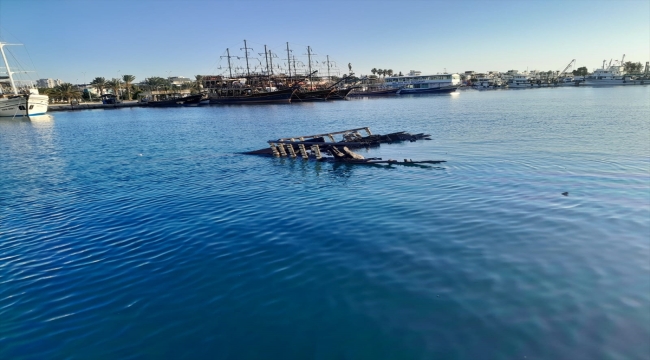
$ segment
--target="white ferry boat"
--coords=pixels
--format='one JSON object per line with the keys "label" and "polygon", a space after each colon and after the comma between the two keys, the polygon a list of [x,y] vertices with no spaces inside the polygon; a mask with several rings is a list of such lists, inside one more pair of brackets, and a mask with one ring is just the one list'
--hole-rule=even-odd
{"label": "white ferry boat", "polygon": [[398,94],[438,93],[450,93],[456,91],[460,87],[461,81],[459,74],[447,74],[425,75],[421,75],[421,72],[412,70],[407,76],[401,76],[385,77],[385,85],[390,88],[399,88]]}
{"label": "white ferry boat", "polygon": [[648,81],[640,80],[626,74],[622,66],[609,66],[607,69],[603,68],[597,69],[590,75],[585,76],[581,85],[590,86],[602,86],[625,85],[639,85],[648,84]]}
{"label": "white ferry boat", "polygon": [[16,117],[42,115],[46,113],[48,108],[49,98],[47,95],[40,95],[37,89],[33,88],[20,92],[17,90],[13,77],[13,73],[10,68],[3,47],[10,44],[0,42],[0,51],[6,70],[7,76],[4,78],[9,80],[11,87],[12,93],[8,94],[2,93],[0,85],[0,117]]}
{"label": "white ferry boat", "polygon": [[507,84],[509,88],[529,88],[533,87],[533,83],[531,82],[531,78],[526,74],[522,74],[516,73],[511,76],[512,77],[508,80]]}

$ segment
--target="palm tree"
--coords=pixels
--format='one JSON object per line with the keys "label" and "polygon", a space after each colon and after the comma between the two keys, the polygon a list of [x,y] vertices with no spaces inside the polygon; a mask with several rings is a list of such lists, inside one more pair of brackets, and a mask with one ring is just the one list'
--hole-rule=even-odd
{"label": "palm tree", "polygon": [[149,86],[150,90],[153,90],[160,87],[168,87],[169,83],[169,81],[170,80],[159,77],[149,77],[151,78],[146,78],[144,82],[147,86]]}
{"label": "palm tree", "polygon": [[133,80],[135,80],[136,77],[133,75],[123,75],[122,78],[123,82],[124,80],[125,87],[127,91],[127,100],[131,100],[131,84]]}
{"label": "palm tree", "polygon": [[377,69],[376,72],[377,70],[377,75],[380,76],[382,75],[383,71],[382,69]]}
{"label": "palm tree", "polygon": [[202,75],[195,75],[196,80],[195,85],[196,90],[199,92],[201,92],[202,87],[202,83],[203,77]]}
{"label": "palm tree", "polygon": [[78,100],[81,96],[81,92],[78,87],[70,83],[63,83],[53,89],[52,94],[56,97],[66,101],[71,101],[73,98]]}
{"label": "palm tree", "polygon": [[104,77],[96,77],[95,80],[94,78],[90,84],[90,85],[100,91],[100,95],[103,95],[103,92],[106,87],[106,81]]}
{"label": "palm tree", "polygon": [[137,85],[132,85],[133,95],[137,100],[141,93],[143,93],[143,90]]}
{"label": "palm tree", "polygon": [[376,68],[372,68],[374,69],[371,69],[371,73],[374,75],[378,74],[377,73],[377,69]]}
{"label": "palm tree", "polygon": [[120,79],[116,78],[114,78],[106,82],[106,86],[110,89],[113,90],[113,94],[117,97],[119,98],[119,92],[122,87],[123,84]]}
{"label": "palm tree", "polygon": [[160,97],[160,93],[154,96],[153,93],[154,90],[162,90],[160,89],[167,91],[169,88],[171,84],[169,80],[164,78],[158,77],[152,77],[148,78],[145,78],[144,84],[152,94],[152,97]]}
{"label": "palm tree", "polygon": [[393,75],[393,71],[392,69],[388,69],[386,72],[388,76],[392,76]]}

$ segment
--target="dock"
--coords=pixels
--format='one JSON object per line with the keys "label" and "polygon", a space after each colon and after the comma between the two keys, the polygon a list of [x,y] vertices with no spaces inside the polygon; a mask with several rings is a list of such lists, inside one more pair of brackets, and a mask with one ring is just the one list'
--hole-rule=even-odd
{"label": "dock", "polygon": [[105,104],[96,102],[90,103],[81,103],[73,105],[71,104],[51,104],[47,107],[49,112],[67,111],[97,109],[129,108],[134,107],[143,107],[147,105],[147,103],[134,101],[125,101],[120,103],[114,104]]}

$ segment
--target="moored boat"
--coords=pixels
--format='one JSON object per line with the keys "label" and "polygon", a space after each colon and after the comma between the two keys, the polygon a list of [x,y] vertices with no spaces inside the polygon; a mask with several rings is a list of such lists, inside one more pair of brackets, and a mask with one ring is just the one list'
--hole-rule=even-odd
{"label": "moored boat", "polygon": [[583,85],[588,86],[601,86],[624,85],[632,85],[636,84],[633,78],[625,73],[622,66],[609,66],[606,68],[596,69],[593,73],[583,78]]}
{"label": "moored boat", "polygon": [[0,85],[0,117],[16,117],[42,115],[48,111],[49,96],[39,94],[38,90],[34,88],[30,88],[23,91],[19,92],[14,81],[12,72],[8,63],[3,47],[10,44],[0,42],[0,52],[3,59],[7,74],[5,79],[9,80],[12,92],[8,94],[2,93]]}
{"label": "moored boat", "polygon": [[151,101],[147,102],[147,106],[156,107],[176,107],[185,106],[198,105],[203,97],[203,94],[196,94],[194,95],[185,96],[179,97],[173,97],[173,98],[156,101]]}
{"label": "moored boat", "polygon": [[376,88],[372,89],[356,89],[347,96],[352,97],[376,96],[383,96],[396,95],[401,88]]}
{"label": "moored boat", "polygon": [[532,79],[528,76],[529,75],[516,73],[508,80],[507,84],[508,88],[529,88],[533,87]]}
{"label": "moored boat", "polygon": [[292,101],[303,102],[324,101],[328,99],[335,91],[335,89],[323,89],[325,90],[301,91],[299,90],[293,93],[292,97]]}
{"label": "moored boat", "polygon": [[438,93],[450,93],[456,91],[461,84],[460,75],[454,74],[420,75],[422,74],[418,71],[412,71],[406,76],[400,76],[386,77],[384,80],[387,87],[392,88],[399,88],[398,94]]}
{"label": "moored boat", "polygon": [[337,89],[329,95],[328,100],[345,100],[353,90],[354,90],[358,87],[351,87],[349,88],[341,89]]}

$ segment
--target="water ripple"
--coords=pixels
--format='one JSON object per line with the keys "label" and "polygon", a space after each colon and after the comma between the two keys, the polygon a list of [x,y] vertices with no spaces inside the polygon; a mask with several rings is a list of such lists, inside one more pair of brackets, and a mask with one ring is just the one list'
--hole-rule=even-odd
{"label": "water ripple", "polygon": [[[632,89],[601,89],[588,94],[598,106],[577,108],[587,89],[542,89],[518,92],[465,92],[455,97],[415,97],[267,107],[213,107],[169,110],[141,109],[61,113],[39,122],[0,121],[0,158],[4,175],[0,189],[0,358],[276,358],[343,358],[404,359],[456,358],[641,359],[647,356],[650,333],[650,241],[650,147],[647,141],[648,122],[647,87]],[[358,166],[241,156],[237,153],[262,147],[266,139],[363,125],[380,134],[402,129],[433,134],[434,141],[384,145],[360,153],[384,158],[443,159],[449,162],[430,167]],[[626,122],[612,121],[610,110],[625,114]]]}

